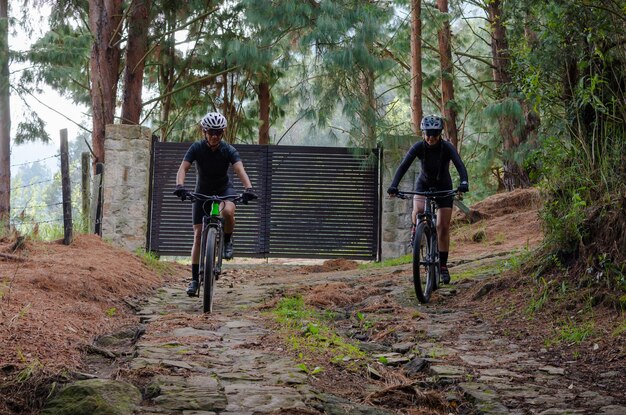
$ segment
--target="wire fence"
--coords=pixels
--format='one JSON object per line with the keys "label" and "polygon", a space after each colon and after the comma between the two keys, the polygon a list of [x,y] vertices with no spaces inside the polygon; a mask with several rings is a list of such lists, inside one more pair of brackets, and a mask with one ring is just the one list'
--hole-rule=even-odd
{"label": "wire fence", "polygon": [[18,167],[28,165],[33,165],[33,164],[48,160],[55,158],[59,158],[60,157],[60,153],[54,155],[40,159],[26,162],[17,164],[13,164],[9,167]]}
{"label": "wire fence", "polygon": [[[11,184],[11,203],[9,219],[13,227],[23,233],[38,232],[43,239],[48,235],[55,238],[63,232],[65,244],[71,243],[72,236],[73,222],[77,222],[82,231],[88,232],[90,228],[90,174],[91,158],[85,151],[80,159],[70,162],[67,137],[67,130],[60,130],[61,140],[60,152],[51,156],[24,162],[11,164],[11,168],[19,168],[25,172],[24,176],[11,177],[17,182]],[[60,169],[51,171],[47,168],[34,173],[29,170],[38,164],[60,157]],[[70,175],[75,179],[70,181]],[[44,177],[37,177],[38,173]]]}

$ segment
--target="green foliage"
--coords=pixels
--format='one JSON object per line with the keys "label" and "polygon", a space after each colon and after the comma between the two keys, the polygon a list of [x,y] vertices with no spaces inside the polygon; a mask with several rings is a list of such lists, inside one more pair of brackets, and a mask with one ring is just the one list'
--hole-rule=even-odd
{"label": "green foliage", "polygon": [[626,321],[622,321],[616,328],[612,333],[612,335],[616,337],[626,333]]}
{"label": "green foliage", "polygon": [[283,297],[272,312],[277,320],[283,327],[283,332],[294,350],[302,359],[305,353],[320,355],[330,355],[333,362],[349,361],[362,358],[366,355],[356,347],[347,343],[326,324],[323,316],[314,309],[307,306],[302,297]]}
{"label": "green foliage", "polygon": [[136,248],[135,253],[142,261],[147,266],[158,274],[162,275],[168,271],[170,267],[166,262],[162,262],[157,254],[151,251],[147,251],[142,248]]}
{"label": "green foliage", "polygon": [[77,104],[90,105],[91,101],[89,87],[89,58],[92,46],[92,36],[86,27],[74,27],[65,23],[57,26],[35,42],[27,53],[24,59],[31,63],[30,67],[22,72],[20,82],[20,87],[29,92],[31,87],[37,88],[43,84],[47,85],[58,91],[63,96],[70,98]]}
{"label": "green foliage", "polygon": [[14,140],[15,144],[22,144],[31,141],[39,141],[45,143],[50,143],[51,138],[45,129],[45,123],[38,115],[31,111],[24,113],[28,118],[19,122]]}
{"label": "green foliage", "polygon": [[539,288],[534,289],[528,305],[526,309],[527,314],[532,315],[541,310],[544,305],[550,298],[550,294],[549,283],[545,279],[541,278]]}
{"label": "green foliage", "polygon": [[363,269],[378,268],[382,267],[403,265],[412,263],[412,254],[408,254],[395,258],[387,259],[379,262],[375,262],[365,263],[359,264],[359,269]]}
{"label": "green foliage", "polygon": [[578,324],[572,320],[569,319],[562,323],[560,327],[557,331],[556,342],[564,342],[568,344],[579,344],[588,338],[594,335],[594,328],[592,323],[582,324]]}
{"label": "green foliage", "polygon": [[323,371],[323,368],[317,366],[312,369],[310,369],[305,363],[301,363],[296,366],[296,367],[306,374],[313,376]]}
{"label": "green foliage", "polygon": [[[524,13],[517,14],[511,7],[509,31],[512,47],[514,83],[534,110],[541,114],[541,130],[538,139],[541,146],[531,155],[534,180],[540,180],[547,199],[542,214],[545,232],[545,251],[566,259],[577,258],[583,249],[591,255],[585,261],[595,264],[597,255],[611,251],[606,241],[598,241],[599,221],[608,220],[610,212],[620,208],[612,201],[626,190],[626,178],[623,155],[626,150],[626,120],[623,115],[626,109],[625,93],[618,80],[626,77],[626,56],[616,44],[623,41],[624,25],[624,11],[614,2],[602,2],[602,7],[597,7],[591,2],[569,0],[562,2],[530,1]],[[624,256],[614,255],[620,269]],[[618,222],[607,226],[624,226]]]}
{"label": "green foliage", "polygon": [[[18,373],[15,380],[18,384],[26,382],[38,373],[44,367],[42,363],[37,359],[32,360],[27,366]],[[26,358],[18,348],[18,355],[21,362],[26,362]]]}

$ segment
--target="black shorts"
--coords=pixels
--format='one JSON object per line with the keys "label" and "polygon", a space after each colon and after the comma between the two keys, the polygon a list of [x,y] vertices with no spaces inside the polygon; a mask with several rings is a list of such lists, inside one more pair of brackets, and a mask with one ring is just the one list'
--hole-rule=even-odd
{"label": "black shorts", "polygon": [[[193,225],[202,224],[202,219],[205,213],[203,209],[203,201],[195,201],[192,206],[192,221]],[[209,196],[233,196],[237,195],[237,193],[232,185],[229,184],[227,187],[219,189],[216,191],[210,188],[208,192],[198,192]]]}
{"label": "black shorts", "polygon": [[[418,180],[415,184],[415,191],[418,192],[437,191],[441,191],[452,190],[452,186],[450,184],[438,185],[433,186],[423,183]],[[449,196],[447,197],[436,197],[435,200],[438,208],[453,208],[454,196]]]}

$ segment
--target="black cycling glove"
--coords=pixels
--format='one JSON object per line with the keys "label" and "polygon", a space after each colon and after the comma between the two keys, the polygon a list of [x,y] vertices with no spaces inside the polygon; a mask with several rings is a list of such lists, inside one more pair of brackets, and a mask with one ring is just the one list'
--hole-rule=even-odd
{"label": "black cycling glove", "polygon": [[258,198],[258,196],[254,191],[252,188],[246,188],[242,194],[242,200],[244,204],[248,203],[249,201],[254,200]]}
{"label": "black cycling glove", "polygon": [[389,188],[388,186],[387,193],[390,195],[397,195],[398,193],[398,188],[395,186],[390,186]]}
{"label": "black cycling glove", "polygon": [[184,201],[187,199],[187,191],[183,185],[179,185],[177,184],[173,194],[180,198],[183,202]]}
{"label": "black cycling glove", "polygon": [[459,186],[457,190],[461,193],[467,193],[469,190],[469,186],[467,181],[462,181]]}

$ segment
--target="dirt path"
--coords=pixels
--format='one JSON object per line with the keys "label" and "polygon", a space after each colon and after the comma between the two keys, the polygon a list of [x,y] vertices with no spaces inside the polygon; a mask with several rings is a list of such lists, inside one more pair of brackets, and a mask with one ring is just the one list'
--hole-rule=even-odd
{"label": "dirt path", "polygon": [[[568,277],[538,282],[525,275],[500,276],[510,251],[536,248],[543,238],[538,220],[539,192],[530,188],[490,197],[472,207],[474,223],[457,222],[452,235],[453,284],[435,293],[431,303],[424,307],[415,302],[409,265],[360,269],[348,261],[336,261],[314,266],[227,264],[227,273],[218,283],[215,314],[202,315],[200,300],[183,295],[189,270],[179,264],[164,263],[123,251],[93,235],[79,235],[70,246],[12,237],[0,241],[0,369],[0,413],[36,413],[50,396],[50,387],[97,377],[87,384],[108,384],[129,391],[132,399],[143,399],[140,414],[432,414],[563,414],[567,413],[626,414],[626,361],[623,313],[603,305],[593,292],[583,292]],[[589,329],[587,338],[579,341],[563,335],[563,330]],[[128,380],[142,391],[122,382],[107,382],[100,379]],[[136,309],[143,323],[138,329]],[[151,300],[137,305],[148,294]],[[156,297],[151,294],[165,284]]]}
{"label": "dirt path", "polygon": [[[169,413],[192,415],[225,414],[302,414],[313,413],[342,414],[440,413],[529,414],[626,414],[626,402],[610,390],[611,378],[624,375],[608,371],[600,375],[607,383],[595,384],[571,377],[571,361],[558,367],[544,363],[544,355],[526,349],[511,339],[497,336],[487,321],[471,309],[449,307],[450,300],[473,285],[476,281],[455,281],[450,287],[439,290],[429,306],[416,305],[412,291],[409,266],[312,273],[312,268],[264,266],[245,268],[229,266],[225,275],[219,280],[214,314],[204,316],[201,312],[201,300],[184,296],[184,283],[163,290],[139,311],[146,332],[137,343],[135,357],[123,369],[124,376],[143,386],[148,395],[139,413],[143,415]],[[271,318],[265,310],[280,298],[289,298],[300,295],[308,304],[333,315],[332,324],[337,334],[366,352],[367,357],[332,364],[325,355],[302,358],[276,331]],[[451,269],[453,274],[462,275],[469,268],[494,270],[504,257],[500,255],[467,261]],[[304,360],[311,369],[316,363],[324,369],[317,375],[308,374],[298,367]]]}

